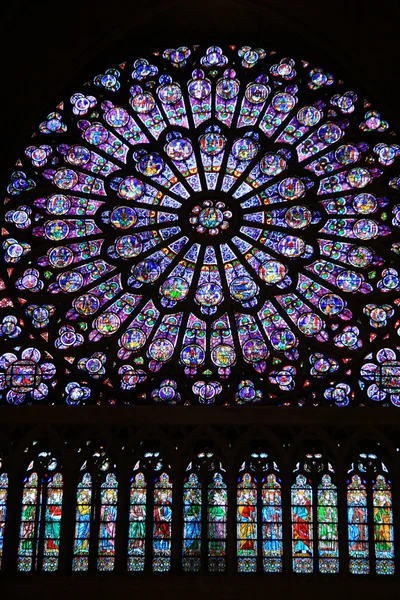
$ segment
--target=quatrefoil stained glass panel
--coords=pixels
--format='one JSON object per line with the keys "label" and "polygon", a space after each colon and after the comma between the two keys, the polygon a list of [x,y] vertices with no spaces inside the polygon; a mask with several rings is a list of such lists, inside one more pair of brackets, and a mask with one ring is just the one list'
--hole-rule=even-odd
{"label": "quatrefoil stained glass panel", "polygon": [[329,404],[343,407],[352,404],[400,404],[400,346],[398,332],[400,228],[400,183],[396,135],[374,106],[336,76],[304,60],[286,58],[269,49],[230,46],[225,48],[194,46],[167,50],[110,67],[78,86],[40,122],[10,178],[4,197],[2,224],[1,337],[5,339],[0,360],[0,391],[4,403],[131,404]]}

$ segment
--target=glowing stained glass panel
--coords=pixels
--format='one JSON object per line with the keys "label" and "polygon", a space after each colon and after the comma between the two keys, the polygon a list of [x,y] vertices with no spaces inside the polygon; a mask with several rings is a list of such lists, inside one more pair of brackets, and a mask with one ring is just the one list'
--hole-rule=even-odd
{"label": "glowing stained glass panel", "polygon": [[291,494],[292,536],[292,549],[293,571],[297,573],[313,573],[313,558],[314,554],[313,537],[313,507],[312,488],[304,475],[300,474],[296,477],[296,482],[292,485]]}
{"label": "glowing stained glass panel", "polygon": [[318,555],[319,571],[322,573],[338,573],[339,569],[338,524],[337,487],[333,484],[329,475],[323,475],[322,480],[318,487],[317,494],[318,507],[317,511],[318,527]]}
{"label": "glowing stained glass panel", "polygon": [[60,473],[56,473],[52,478],[48,480],[47,487],[47,497],[45,515],[44,545],[43,548],[43,571],[56,571],[58,568],[58,563],[60,548],[61,522],[62,516],[63,490],[63,478]]}
{"label": "glowing stained glass panel", "polygon": [[265,572],[282,572],[283,548],[282,515],[282,507],[281,486],[274,474],[269,474],[262,486],[262,533],[263,555],[263,568]]}
{"label": "glowing stained glass panel", "polygon": [[393,574],[395,570],[394,559],[394,535],[393,522],[392,495],[390,483],[382,475],[378,475],[373,486],[373,510],[374,530],[375,566],[377,574],[385,575]]}
{"label": "glowing stained glass panel", "polygon": [[212,572],[223,572],[226,568],[226,548],[227,526],[227,512],[228,506],[227,487],[220,473],[215,473],[212,481],[208,487],[207,527],[208,547],[208,570]]}
{"label": "glowing stained glass panel", "polygon": [[153,531],[153,556],[152,565],[153,571],[160,572],[170,571],[171,565],[171,550],[172,506],[172,484],[167,473],[163,472],[156,480],[154,487]]}
{"label": "glowing stained glass panel", "polygon": [[6,522],[7,508],[8,484],[8,476],[5,472],[0,475],[0,569],[3,555],[3,547],[5,526]]}
{"label": "glowing stained glass panel", "polygon": [[77,487],[75,529],[74,539],[73,562],[72,571],[87,571],[89,566],[89,554],[90,532],[92,509],[92,481],[90,473],[85,473]]}
{"label": "glowing stained glass panel", "polygon": [[131,484],[130,495],[129,529],[128,538],[128,571],[143,571],[145,564],[145,557],[146,519],[146,510],[147,488],[144,474],[140,472],[136,474]]}
{"label": "glowing stained glass panel", "polygon": [[118,484],[115,476],[112,472],[106,476],[106,480],[101,484],[100,497],[100,518],[98,540],[98,552],[97,567],[99,571],[110,571],[114,569],[115,557],[116,528],[117,512],[118,490]]}
{"label": "glowing stained glass panel", "polygon": [[249,473],[245,473],[237,486],[237,546],[238,568],[239,572],[255,572],[257,569],[257,552],[258,548],[257,539],[257,487],[252,477]]}
{"label": "glowing stained glass panel", "polygon": [[21,516],[21,520],[18,550],[18,571],[30,571],[35,567],[34,560],[37,553],[37,531],[38,525],[37,520],[40,515],[37,515],[38,507],[39,482],[37,473],[33,473],[25,479],[23,489]]}
{"label": "glowing stained glass panel", "polygon": [[183,490],[183,534],[182,565],[184,571],[199,571],[201,566],[201,537],[202,525],[201,521],[202,517],[202,488],[198,476],[192,472],[184,483]]}
{"label": "glowing stained glass panel", "polygon": [[[105,69],[88,81],[85,94],[73,93],[35,129],[34,146],[28,146],[8,182],[2,227],[6,232],[2,247],[6,289],[17,290],[22,304],[8,305],[1,337],[4,348],[0,363],[0,402],[15,404],[37,400],[74,405],[93,403],[235,403],[236,393],[242,396],[236,404],[306,402],[344,406],[362,402],[400,405],[400,350],[394,316],[396,308],[390,292],[400,291],[400,276],[396,264],[400,218],[396,195],[399,185],[396,166],[400,153],[388,124],[374,108],[366,112],[361,96],[352,91],[340,93],[343,81],[304,61],[283,58],[262,49],[196,46],[161,52],[133,61],[134,69]],[[335,371],[313,361],[315,343],[328,365],[343,348],[357,359],[348,363],[349,383],[343,384]],[[368,355],[368,344],[380,326],[390,335]],[[26,347],[17,340],[28,326],[37,333]],[[175,394],[158,393],[163,379],[175,382]],[[324,393],[315,398],[306,383],[319,379]],[[126,106],[115,106],[112,101],[117,91]],[[243,380],[255,391],[243,398]],[[56,337],[46,335],[53,322],[59,330]],[[203,366],[210,371],[207,385],[200,376]],[[112,363],[114,388],[107,384]],[[237,388],[228,396],[225,381]],[[46,363],[46,351],[55,359]],[[103,352],[94,346],[101,339]],[[71,354],[77,358],[71,368]]]}
{"label": "glowing stained glass panel", "polygon": [[350,482],[347,487],[347,505],[348,527],[349,568],[351,574],[368,574],[370,570],[369,539],[368,532],[368,521],[367,494],[366,485],[361,479],[359,475],[353,475]]}

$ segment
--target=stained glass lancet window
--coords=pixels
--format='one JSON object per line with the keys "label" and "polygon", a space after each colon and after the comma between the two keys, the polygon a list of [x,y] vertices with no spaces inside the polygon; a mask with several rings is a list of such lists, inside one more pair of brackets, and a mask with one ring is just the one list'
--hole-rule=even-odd
{"label": "stained glass lancet window", "polygon": [[221,572],[226,570],[226,549],[227,527],[227,519],[228,503],[227,486],[223,479],[223,475],[218,471],[214,476],[208,487],[207,527],[208,541],[208,570],[212,572]]}
{"label": "stained glass lancet window", "polygon": [[0,474],[0,569],[2,564],[3,552],[3,547],[5,527],[6,522],[7,508],[8,486],[8,474],[4,472]]}
{"label": "stained glass lancet window", "polygon": [[100,518],[98,542],[98,554],[97,567],[99,571],[110,571],[114,569],[115,559],[116,527],[118,494],[118,484],[114,473],[108,473],[105,480],[101,485],[100,498]]}
{"label": "stained glass lancet window", "polygon": [[159,572],[169,571],[171,567],[172,520],[172,485],[168,473],[162,472],[157,478],[154,487],[153,529],[153,558],[152,565],[154,571]]}
{"label": "stained glass lancet window", "polygon": [[257,511],[257,486],[250,473],[245,473],[241,479],[237,487],[237,529],[238,541],[237,539],[238,565],[239,571],[256,571],[257,565],[257,548],[258,550],[257,537],[258,518]]}
{"label": "stained glass lancet window", "polygon": [[329,574],[339,573],[338,497],[334,470],[330,462],[326,461],[320,453],[307,453],[305,462],[296,464],[296,478],[291,490],[292,540],[292,549],[293,571],[297,573],[311,573],[317,570],[322,573]]}
{"label": "stained glass lancet window", "polygon": [[280,480],[276,474],[272,473],[267,476],[262,486],[262,522],[263,566],[264,572],[282,572],[283,548],[282,511],[282,500]]}
{"label": "stained glass lancet window", "polygon": [[145,474],[140,471],[136,473],[131,481],[130,496],[129,528],[128,543],[128,571],[143,571],[145,566],[146,536],[147,495],[147,487]]}
{"label": "stained glass lancet window", "polygon": [[338,553],[339,540],[338,529],[338,510],[337,487],[332,481],[332,474],[324,474],[322,478],[321,482],[318,486],[317,496],[318,502],[318,513],[317,517],[318,523],[318,545],[319,571],[322,573],[337,573],[339,568]]}
{"label": "stained glass lancet window", "polygon": [[184,481],[183,502],[183,570],[188,571],[199,571],[201,564],[202,536],[202,487],[197,473],[190,473],[189,477]]}
{"label": "stained glass lancet window", "polygon": [[303,474],[299,474],[296,478],[296,482],[292,485],[291,496],[292,528],[292,542],[293,564],[293,571],[301,573],[309,573],[313,572],[313,558],[314,554],[313,531],[313,509],[312,486]]}
{"label": "stained glass lancet window", "polygon": [[396,262],[399,255],[400,148],[386,119],[362,94],[319,65],[281,56],[272,48],[197,46],[163,50],[104,68],[57,105],[36,128],[31,144],[22,151],[4,194],[2,261],[0,336],[5,339],[0,360],[0,400],[5,403],[140,403],[325,404],[344,407],[350,404],[400,405],[400,350],[396,315],[400,278]]}
{"label": "stained glass lancet window", "polygon": [[389,575],[395,572],[394,555],[394,539],[392,497],[391,484],[386,466],[372,453],[361,453],[349,471],[349,478],[347,487],[348,543],[350,573],[366,575],[374,571],[380,575]]}
{"label": "stained glass lancet window", "polygon": [[376,568],[377,574],[390,574],[394,572],[394,533],[393,524],[392,495],[390,482],[382,475],[378,475],[373,486],[373,509],[374,531],[374,541]]}
{"label": "stained glass lancet window", "polygon": [[283,545],[282,526],[282,502],[280,478],[278,468],[275,462],[271,461],[267,453],[263,452],[253,452],[249,460],[242,464],[238,481],[237,490],[237,563],[239,572],[254,572],[261,570],[268,572],[280,572],[282,568]]}
{"label": "stained glass lancet window", "polygon": [[63,475],[59,472],[54,472],[57,468],[57,461],[49,452],[40,452],[37,459],[29,464],[23,485],[20,527],[18,550],[18,571],[25,571],[40,570],[47,571],[57,571],[59,558],[63,495]]}
{"label": "stained glass lancet window", "polygon": [[85,473],[78,484],[77,491],[76,505],[75,528],[74,546],[73,571],[84,571],[88,570],[89,560],[89,555],[90,533],[92,517],[92,479],[90,473]]}

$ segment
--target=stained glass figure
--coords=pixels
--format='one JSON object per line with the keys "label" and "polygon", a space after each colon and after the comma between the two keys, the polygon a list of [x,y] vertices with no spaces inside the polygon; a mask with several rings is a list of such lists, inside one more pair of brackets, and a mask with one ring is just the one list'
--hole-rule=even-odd
{"label": "stained glass figure", "polygon": [[313,537],[313,506],[312,487],[303,474],[299,474],[296,478],[296,482],[292,485],[291,492],[292,538],[293,571],[297,573],[313,573],[313,567],[314,548]]}
{"label": "stained glass figure", "polygon": [[129,528],[128,541],[128,571],[143,571],[145,566],[146,534],[146,513],[147,487],[144,473],[138,472],[131,481],[130,496]]}
{"label": "stained glass figure", "polygon": [[191,473],[183,485],[183,534],[182,565],[184,571],[199,571],[201,566],[202,518],[202,487],[198,477],[195,473]]}
{"label": "stained glass figure", "polygon": [[114,570],[115,558],[116,528],[118,493],[118,484],[114,473],[108,473],[105,480],[101,485],[100,498],[100,518],[98,540],[98,552],[97,569],[100,571],[110,571]]}
{"label": "stained glass figure", "polygon": [[350,482],[347,487],[347,504],[348,526],[349,567],[351,573],[358,574],[368,574],[370,570],[369,538],[368,531],[368,518],[367,495],[366,485],[359,475],[353,475]]}
{"label": "stained glass figure", "polygon": [[75,533],[74,538],[73,561],[72,571],[87,571],[89,567],[89,559],[90,541],[92,514],[92,479],[90,473],[85,473],[77,487],[76,502]]}
{"label": "stained glass figure", "polygon": [[257,534],[257,488],[250,473],[245,473],[237,487],[237,542],[238,570],[246,572],[255,572],[257,569],[257,551],[258,553]]}
{"label": "stained glass figure", "polygon": [[34,560],[37,549],[38,508],[40,512],[40,502],[38,506],[39,490],[38,473],[33,473],[25,479],[23,489],[20,532],[19,536],[18,557],[18,571],[31,571],[35,565]]}
{"label": "stained glass figure", "polygon": [[6,522],[7,508],[8,484],[8,477],[7,473],[2,473],[0,476],[0,569],[3,555],[3,550],[4,534]]}
{"label": "stained glass figure", "polygon": [[167,473],[163,472],[158,476],[154,485],[153,533],[153,556],[152,565],[153,571],[160,572],[165,572],[170,570],[171,566],[171,546],[172,524],[172,484]]}
{"label": "stained glass figure", "polygon": [[282,572],[283,550],[282,511],[282,501],[281,486],[275,474],[269,474],[262,486],[262,544],[263,568],[265,572]]}
{"label": "stained glass figure", "polygon": [[320,573],[339,573],[339,567],[338,516],[337,493],[337,488],[332,482],[331,475],[325,474],[322,478],[321,482],[318,486],[317,495],[318,545],[318,565]]}
{"label": "stained glass figure", "polygon": [[[388,122],[356,91],[349,90],[341,79],[313,64],[278,55],[274,50],[200,45],[167,50],[125,62],[130,68],[105,65],[85,87],[85,94],[75,91],[39,124],[4,192],[2,257],[7,307],[1,326],[0,402],[14,404],[43,402],[74,405],[104,403],[146,404],[150,403],[325,404],[343,407],[353,404],[400,405],[398,322],[395,317],[400,278],[396,263],[399,252],[398,162],[400,154]],[[372,353],[367,345],[377,338]],[[55,323],[59,333],[49,335]]]}
{"label": "stained glass figure", "polygon": [[227,494],[227,487],[223,480],[222,473],[215,473],[208,487],[207,527],[208,547],[208,570],[212,572],[223,572],[226,568],[226,550],[228,497]]}
{"label": "stained glass figure", "polygon": [[377,574],[394,574],[394,536],[392,506],[392,494],[390,484],[384,476],[378,475],[373,486],[373,509],[374,531],[375,566]]}
{"label": "stained glass figure", "polygon": [[58,567],[58,563],[60,548],[61,525],[62,513],[63,493],[64,489],[63,478],[60,473],[57,473],[47,481],[47,497],[44,526],[43,568],[44,571],[56,571]]}

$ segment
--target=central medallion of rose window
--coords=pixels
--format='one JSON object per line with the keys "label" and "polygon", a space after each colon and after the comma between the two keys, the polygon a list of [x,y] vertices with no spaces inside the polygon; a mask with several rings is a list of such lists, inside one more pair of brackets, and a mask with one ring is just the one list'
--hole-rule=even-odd
{"label": "central medallion of rose window", "polygon": [[232,217],[232,212],[226,208],[225,203],[221,201],[205,200],[200,204],[196,204],[192,209],[189,221],[196,230],[199,233],[207,235],[217,235],[222,231],[228,230],[229,225],[229,221]]}

